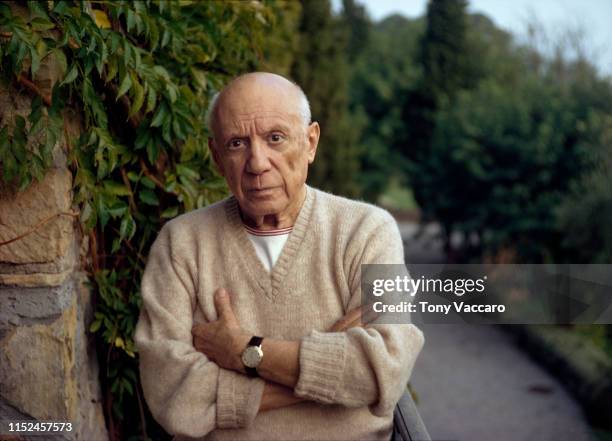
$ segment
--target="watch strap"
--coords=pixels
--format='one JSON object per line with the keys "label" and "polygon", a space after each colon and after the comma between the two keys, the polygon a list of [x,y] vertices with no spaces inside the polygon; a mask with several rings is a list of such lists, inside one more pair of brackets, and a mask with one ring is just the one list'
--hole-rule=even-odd
{"label": "watch strap", "polygon": [[260,346],[263,340],[263,337],[257,336],[253,336],[250,340],[247,346]]}
{"label": "watch strap", "polygon": [[[259,346],[262,344],[263,338],[264,337],[257,336],[253,336],[247,345],[247,347],[255,346]],[[258,373],[256,368],[245,366],[245,371],[248,377],[253,378],[259,377]]]}

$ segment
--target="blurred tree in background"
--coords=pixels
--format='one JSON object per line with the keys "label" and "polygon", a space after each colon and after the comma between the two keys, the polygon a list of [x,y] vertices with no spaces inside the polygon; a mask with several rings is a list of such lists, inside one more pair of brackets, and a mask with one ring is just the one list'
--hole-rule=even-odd
{"label": "blurred tree in background", "polygon": [[[567,237],[570,231],[591,231],[593,244],[610,231],[601,225],[586,227],[595,221],[582,210],[570,210],[573,199],[591,185],[594,192],[608,184],[605,171],[593,171],[603,154],[611,149],[608,137],[612,107],[610,79],[602,77],[580,49],[579,33],[569,30],[572,49],[558,44],[553,53],[544,53],[537,42],[521,45],[484,15],[467,13],[467,0],[430,0],[425,17],[412,19],[396,15],[374,23],[356,0],[343,0],[342,10],[334,15],[327,0],[304,1],[299,28],[299,45],[291,70],[292,77],[303,86],[310,99],[314,116],[322,125],[321,145],[309,181],[327,190],[376,202],[391,202],[390,208],[411,207],[411,190],[424,222],[435,221],[441,224],[449,253],[453,232],[463,238],[457,259],[490,257],[509,249],[517,260],[528,262],[565,261],[599,252],[578,247],[580,240]],[[612,253],[606,252],[595,259],[612,260]]]}
{"label": "blurred tree in background", "polygon": [[438,189],[431,186],[432,173],[441,172],[438,162],[444,158],[435,159],[431,144],[435,129],[436,112],[442,105],[452,105],[459,90],[473,84],[475,80],[467,70],[469,55],[467,40],[467,3],[463,0],[436,0],[429,3],[427,8],[425,33],[421,38],[417,60],[423,72],[415,88],[406,91],[403,95],[402,120],[404,124],[396,134],[401,151],[410,161],[407,168],[416,201],[421,208],[424,219],[436,219],[442,224],[446,238],[446,244],[450,243],[450,235],[453,229],[453,218],[446,216],[440,216],[434,199],[440,194]]}
{"label": "blurred tree in background", "polygon": [[359,174],[359,155],[357,144],[359,129],[353,124],[348,111],[348,90],[349,68],[346,51],[349,40],[349,33],[340,18],[332,14],[330,0],[303,0],[301,19],[299,25],[299,43],[291,70],[291,76],[303,89],[309,99],[313,121],[318,121],[321,127],[321,135],[316,160],[309,170],[309,183],[319,188],[348,196],[357,196],[359,192],[357,180],[353,178]]}
{"label": "blurred tree in background", "polygon": [[[424,26],[416,20],[391,17],[373,27],[373,37],[377,44],[364,51],[372,63],[357,61],[353,68],[353,101],[365,122],[362,140],[376,149],[365,149],[362,178],[376,175],[363,186],[363,194],[373,199],[384,190],[392,173],[389,164],[402,164],[404,182],[411,186],[424,221],[436,220],[442,226],[449,252],[451,233],[462,233],[464,257],[478,258],[510,247],[518,260],[534,262],[565,260],[585,253],[576,249],[576,240],[562,240],[571,225],[580,225],[580,214],[558,209],[569,196],[571,188],[584,188],[583,178],[598,161],[600,145],[610,142],[602,135],[610,126],[610,80],[601,78],[587,59],[566,60],[561,50],[551,58],[533,48],[517,45],[509,34],[500,30],[486,17],[480,14],[468,15],[464,0],[433,0],[429,2]],[[388,57],[376,29],[383,29],[386,35],[405,44]],[[393,21],[400,23],[397,30],[385,25]],[[407,163],[396,160],[398,151],[407,159]],[[590,229],[602,237],[602,227]],[[595,178],[584,178],[593,185]],[[562,226],[559,212],[564,212]]]}
{"label": "blurred tree in background", "polygon": [[[418,42],[424,26],[424,20],[410,20],[395,14],[378,23],[370,24],[369,39],[354,63],[350,87],[351,92],[350,101],[351,112],[363,127],[359,141],[361,154],[361,171],[358,178],[363,196],[366,200],[375,201],[386,191],[392,177],[405,186],[409,184],[404,176],[406,166],[399,147],[398,134],[403,132],[404,124],[400,97],[407,91],[415,88],[421,72],[415,61],[418,49]],[[402,50],[398,50],[398,42],[402,42]],[[407,144],[412,145],[410,139]]]}

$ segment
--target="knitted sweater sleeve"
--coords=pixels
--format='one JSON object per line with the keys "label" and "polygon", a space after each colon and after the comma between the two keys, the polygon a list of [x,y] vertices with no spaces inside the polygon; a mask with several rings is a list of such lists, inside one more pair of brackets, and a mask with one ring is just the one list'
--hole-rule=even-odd
{"label": "knitted sweater sleeve", "polygon": [[192,437],[200,437],[217,428],[236,428],[248,426],[257,413],[263,390],[264,382],[259,379],[251,379],[239,373],[220,368],[203,354],[194,349],[191,330],[196,299],[196,288],[188,270],[174,255],[173,250],[181,248],[181,237],[174,238],[167,223],[162,229],[152,245],[141,283],[142,305],[134,337],[140,360],[140,374],[145,399],[156,421],[170,434]]}
{"label": "knitted sweater sleeve", "polygon": [[[295,391],[297,396],[323,403],[344,405],[350,407],[369,406],[374,414],[382,416],[390,413],[404,392],[416,359],[424,344],[424,335],[415,325],[408,324],[371,324],[365,328],[353,327],[344,332],[323,332],[315,330],[301,340],[299,360],[300,371]],[[361,264],[388,263],[403,263],[403,248],[400,234],[395,220],[388,214],[385,221],[359,242],[361,250],[355,256],[356,269],[349,279],[351,297],[347,311],[361,304]]]}

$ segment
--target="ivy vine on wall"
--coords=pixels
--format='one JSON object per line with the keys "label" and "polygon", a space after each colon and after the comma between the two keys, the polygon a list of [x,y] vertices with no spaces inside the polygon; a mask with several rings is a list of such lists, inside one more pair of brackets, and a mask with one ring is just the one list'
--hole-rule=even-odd
{"label": "ivy vine on wall", "polygon": [[[0,132],[0,171],[3,180],[21,192],[35,180],[40,181],[52,163],[54,146],[59,142],[65,144],[69,167],[73,174],[74,203],[83,233],[89,237],[88,276],[95,295],[95,314],[89,329],[98,339],[107,420],[112,439],[155,436],[140,392],[133,335],[140,305],[139,284],[150,245],[165,220],[220,199],[227,193],[223,180],[215,173],[208,149],[204,115],[211,96],[229,77],[256,67],[262,58],[261,46],[275,16],[275,6],[261,1],[145,1],[36,1],[0,3],[0,50],[2,86],[32,98],[29,115],[3,114]],[[59,77],[48,91],[36,83],[42,69],[55,69]],[[80,136],[70,137],[66,118],[77,119]],[[133,416],[141,420],[137,426],[124,423]]]}

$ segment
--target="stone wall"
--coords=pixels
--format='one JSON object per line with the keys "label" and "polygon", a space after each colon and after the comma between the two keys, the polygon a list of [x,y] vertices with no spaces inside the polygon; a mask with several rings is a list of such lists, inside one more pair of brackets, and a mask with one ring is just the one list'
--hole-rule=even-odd
{"label": "stone wall", "polygon": [[[101,395],[93,337],[87,330],[92,317],[91,294],[84,283],[86,279],[81,263],[84,258],[87,246],[80,233],[72,204],[72,176],[66,165],[66,144],[64,139],[54,149],[54,164],[42,182],[33,184],[23,192],[18,193],[0,182],[0,243],[24,235],[20,239],[0,246],[0,423],[0,427],[6,427],[6,422],[29,420],[72,422],[74,431],[46,439],[68,439],[94,441],[108,439],[101,402]],[[10,122],[16,113],[27,117],[32,99],[27,91],[3,90],[0,85],[0,126]],[[52,64],[48,63],[41,68],[35,82],[48,93],[57,76]],[[14,439],[43,439],[39,435]]]}

